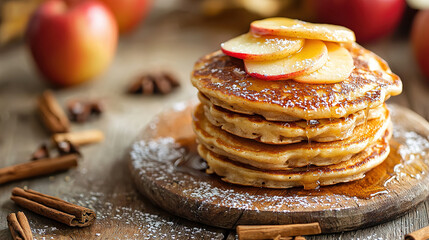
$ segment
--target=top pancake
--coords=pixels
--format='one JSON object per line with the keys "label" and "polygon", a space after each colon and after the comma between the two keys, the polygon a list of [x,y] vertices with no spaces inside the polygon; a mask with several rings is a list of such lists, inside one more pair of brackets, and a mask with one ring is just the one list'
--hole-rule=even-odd
{"label": "top pancake", "polygon": [[352,54],[355,67],[349,78],[341,82],[333,84],[312,84],[300,83],[292,80],[278,81],[267,81],[251,77],[245,72],[243,61],[225,55],[219,51],[206,55],[195,64],[191,79],[193,85],[208,98],[214,104],[229,110],[246,114],[259,114],[272,121],[295,121],[300,119],[311,120],[316,119],[345,117],[360,110],[368,108],[374,108],[380,105],[391,96],[400,94],[402,90],[402,84],[400,78],[392,73],[385,61],[373,53],[354,43],[355,44],[344,45]]}

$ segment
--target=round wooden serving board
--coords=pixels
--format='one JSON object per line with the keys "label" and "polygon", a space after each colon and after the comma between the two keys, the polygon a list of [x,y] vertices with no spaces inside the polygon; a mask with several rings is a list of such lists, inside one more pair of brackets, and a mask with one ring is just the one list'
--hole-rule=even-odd
{"label": "round wooden serving board", "polygon": [[220,176],[205,174],[206,164],[195,151],[195,137],[191,128],[192,112],[195,102],[179,103],[154,119],[142,133],[130,149],[130,164],[131,174],[139,191],[156,204],[167,211],[178,216],[209,225],[229,229],[234,228],[238,225],[265,224],[282,224],[319,222],[324,233],[346,231],[365,227],[388,221],[399,216],[426,199],[429,193],[429,140],[429,124],[422,118],[410,110],[394,105],[389,106],[394,126],[394,131],[390,155],[381,165],[367,173],[364,179],[352,182],[323,187],[316,190],[305,190],[301,188],[287,189],[268,189],[233,185],[222,181]]}

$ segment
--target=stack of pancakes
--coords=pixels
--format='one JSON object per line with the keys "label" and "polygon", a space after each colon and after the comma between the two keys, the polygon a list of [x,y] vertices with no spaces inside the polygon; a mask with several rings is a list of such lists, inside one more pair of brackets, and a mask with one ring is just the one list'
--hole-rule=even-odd
{"label": "stack of pancakes", "polygon": [[389,142],[392,132],[389,112],[384,103],[391,96],[399,94],[402,89],[402,84],[398,76],[392,73],[387,64],[379,57],[355,43],[343,45],[352,55],[355,67],[350,76],[344,81],[333,84],[312,84],[300,83],[292,80],[280,81],[266,81],[249,76],[245,71],[242,60],[230,57],[218,51],[205,56],[196,63],[191,79],[192,83],[199,91],[198,97],[202,103],[194,111],[193,127],[197,136],[199,154],[206,160],[209,167],[206,172],[218,174],[225,181],[236,184],[274,188],[287,188],[299,186],[310,188],[355,180],[364,177],[365,173],[381,163],[389,154]]}

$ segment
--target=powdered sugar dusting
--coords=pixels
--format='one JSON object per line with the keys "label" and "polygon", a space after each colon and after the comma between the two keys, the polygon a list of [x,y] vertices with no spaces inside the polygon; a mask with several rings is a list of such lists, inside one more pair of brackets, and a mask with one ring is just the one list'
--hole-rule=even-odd
{"label": "powdered sugar dusting", "polygon": [[[208,204],[217,207],[222,208],[253,211],[257,212],[264,211],[286,212],[299,210],[306,211],[323,208],[329,209],[344,208],[341,204],[345,198],[359,205],[360,200],[354,197],[338,196],[333,195],[322,198],[315,196],[284,195],[284,192],[279,192],[278,195],[274,195],[267,189],[261,189],[255,193],[255,188],[250,187],[246,190],[245,188],[223,183],[218,177],[206,174],[204,172],[195,170],[195,173],[180,171],[172,163],[177,159],[184,158],[186,153],[185,149],[180,147],[170,138],[161,138],[156,140],[143,141],[138,141],[133,145],[131,154],[132,164],[137,171],[140,178],[159,183],[157,186],[174,186],[180,189],[181,194],[187,199],[198,202],[203,206]],[[197,178],[196,173],[200,173]]]}
{"label": "powdered sugar dusting", "polygon": [[[127,192],[119,194],[108,194],[97,192],[91,192],[89,193],[73,194],[73,196],[63,196],[63,199],[72,203],[93,209],[97,215],[97,220],[91,228],[95,229],[94,235],[91,239],[96,238],[107,239],[224,239],[224,234],[221,232],[211,231],[208,227],[197,225],[197,224],[185,221],[178,223],[176,218],[169,215],[143,211],[141,210],[146,203],[141,201],[135,192]],[[30,223],[35,237],[48,235],[52,236],[44,239],[54,239],[61,238],[66,231],[73,233],[74,228],[68,228],[61,224],[47,220],[47,223],[31,220],[34,218],[29,218]],[[128,235],[109,234],[109,229],[113,226],[127,229]],[[125,199],[124,205],[117,205],[111,202],[111,199]],[[169,231],[161,231],[161,229],[169,229]]]}

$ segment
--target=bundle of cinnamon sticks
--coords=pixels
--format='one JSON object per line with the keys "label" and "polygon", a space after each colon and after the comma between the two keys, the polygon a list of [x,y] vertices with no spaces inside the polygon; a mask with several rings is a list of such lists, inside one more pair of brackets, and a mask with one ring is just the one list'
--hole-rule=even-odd
{"label": "bundle of cinnamon sticks", "polygon": [[12,213],[7,216],[7,220],[9,229],[13,239],[16,240],[20,239],[21,240],[33,240],[33,237],[30,226],[26,217],[24,213],[23,212],[19,212],[17,213]]}
{"label": "bundle of cinnamon sticks", "polygon": [[[44,194],[31,190],[27,190],[15,187],[12,191],[11,200],[21,207],[29,210],[40,215],[44,216],[72,227],[85,227],[90,225],[96,220],[96,213],[90,209],[73,204],[70,203],[58,198]],[[29,222],[23,212],[9,214],[7,218],[9,230],[14,240],[32,240],[33,238]]]}
{"label": "bundle of cinnamon sticks", "polygon": [[25,190],[17,187],[12,190],[11,200],[15,202],[16,204],[33,212],[65,224],[69,226],[83,227],[88,226],[93,223],[96,217],[95,212],[90,209],[75,205],[55,197],[40,193],[33,190]]}

